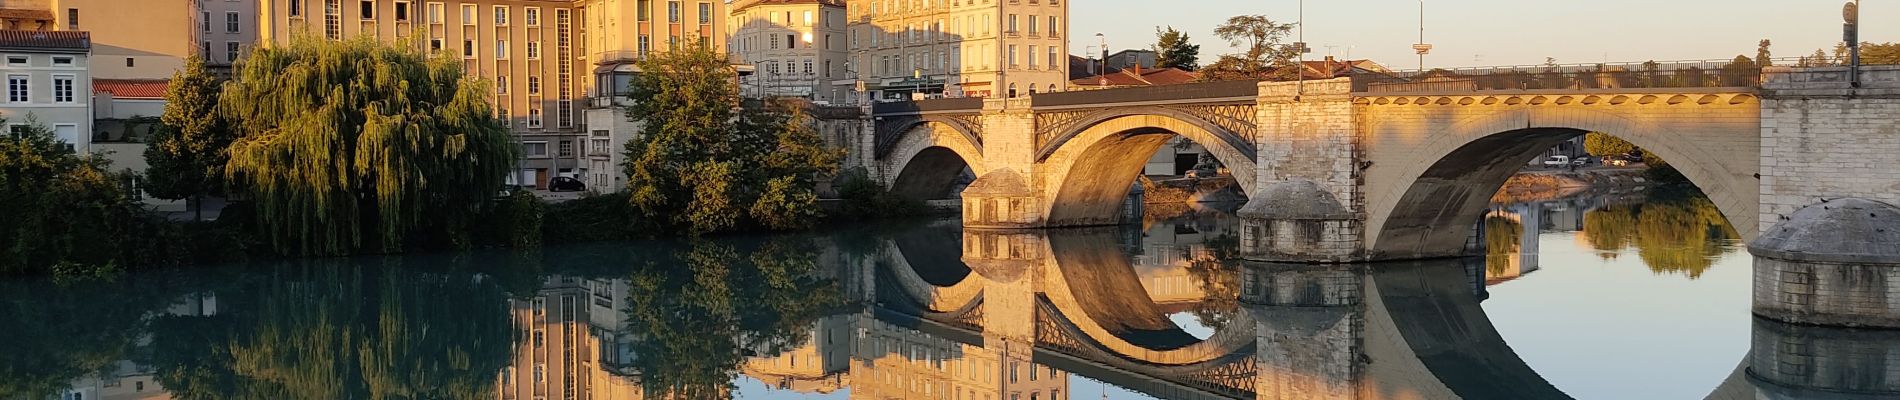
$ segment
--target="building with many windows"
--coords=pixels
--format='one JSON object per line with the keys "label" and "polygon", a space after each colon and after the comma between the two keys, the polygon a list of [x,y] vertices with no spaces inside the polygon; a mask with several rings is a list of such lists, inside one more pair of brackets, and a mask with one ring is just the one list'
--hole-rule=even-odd
{"label": "building with many windows", "polygon": [[1056,0],[874,0],[848,2],[848,21],[850,58],[844,69],[855,72],[855,76],[834,82],[834,87],[861,88],[869,99],[888,100],[909,98],[913,93],[928,96],[1008,97],[1064,90],[1068,80],[1068,1]]}
{"label": "building with many windows", "polygon": [[802,97],[825,103],[843,103],[849,96],[850,85],[834,89],[833,82],[848,77],[843,67],[848,55],[844,42],[846,37],[845,0],[740,0],[733,3],[728,26],[733,27],[725,42],[733,62],[752,66],[755,73],[742,79],[742,88],[748,97]]}
{"label": "building with many windows", "polygon": [[688,45],[701,46],[719,52],[726,51],[724,40],[727,23],[726,3],[722,0],[573,0],[584,11],[583,34],[584,64],[577,66],[588,68],[594,78],[586,81],[584,167],[587,172],[582,179],[592,191],[612,193],[625,187],[625,175],[621,168],[625,143],[640,131],[619,106],[627,103],[627,89],[637,69],[636,63],[650,54]]}
{"label": "building with many windows", "polygon": [[416,45],[439,56],[460,58],[467,73],[492,81],[495,112],[507,122],[520,144],[523,156],[516,173],[510,175],[509,182],[544,189],[552,177],[578,175],[583,167],[577,141],[582,140],[581,103],[585,74],[573,60],[586,53],[582,43],[581,10],[570,0],[259,0],[258,36],[260,45],[283,45],[298,35],[333,40],[361,37]]}
{"label": "building with many windows", "polygon": [[199,50],[207,65],[217,68],[227,68],[247,54],[257,41],[258,0],[197,0],[200,8],[199,27],[201,33]]}
{"label": "building with many windows", "polygon": [[91,131],[92,119],[91,101],[85,96],[91,93],[91,78],[88,65],[93,44],[89,33],[76,31],[44,31],[0,30],[0,74],[6,79],[5,102],[0,104],[0,118],[4,118],[8,133],[26,129],[28,124],[38,124],[50,129],[57,139],[82,153],[91,152],[91,137],[83,133]]}

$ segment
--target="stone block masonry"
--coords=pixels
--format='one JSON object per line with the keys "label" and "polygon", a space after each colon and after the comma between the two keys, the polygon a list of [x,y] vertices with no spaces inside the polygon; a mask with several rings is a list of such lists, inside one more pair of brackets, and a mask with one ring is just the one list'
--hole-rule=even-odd
{"label": "stone block masonry", "polygon": [[1851,88],[1844,67],[1803,69],[1771,68],[1765,75],[1762,106],[1761,141],[1761,181],[1759,230],[1765,231],[1803,207],[1833,198],[1856,197],[1900,205],[1900,66],[1867,66],[1862,73],[1862,88]]}

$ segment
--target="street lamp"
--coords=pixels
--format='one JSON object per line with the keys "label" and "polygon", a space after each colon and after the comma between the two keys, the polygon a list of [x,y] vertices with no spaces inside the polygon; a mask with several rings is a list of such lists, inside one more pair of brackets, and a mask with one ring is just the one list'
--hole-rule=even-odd
{"label": "street lamp", "polygon": [[1419,0],[1420,9],[1419,16],[1419,39],[1417,43],[1412,46],[1419,58],[1418,68],[1421,73],[1426,70],[1424,61],[1425,57],[1433,49],[1433,45],[1425,42],[1424,33],[1425,35],[1425,5],[1424,0]]}
{"label": "street lamp", "polygon": [[1844,39],[1850,51],[1850,81],[1851,87],[1857,88],[1861,86],[1860,75],[1861,64],[1860,55],[1860,46],[1858,38],[1858,23],[1859,9],[1858,0],[1851,0],[1843,6],[1844,30]]}
{"label": "street lamp", "polygon": [[1102,66],[1101,67],[1101,72],[1099,76],[1099,88],[1106,88],[1108,84],[1106,76],[1107,72],[1108,64],[1107,58],[1109,54],[1109,50],[1106,43],[1106,38],[1104,34],[1099,32],[1094,35],[1098,40],[1101,53]]}

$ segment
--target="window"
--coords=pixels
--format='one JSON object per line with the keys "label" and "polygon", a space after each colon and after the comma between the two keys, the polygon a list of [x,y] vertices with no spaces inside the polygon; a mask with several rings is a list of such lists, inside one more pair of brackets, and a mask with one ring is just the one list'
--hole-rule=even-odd
{"label": "window", "polygon": [[504,60],[508,58],[509,48],[509,42],[505,39],[499,39],[494,42],[495,46],[494,57],[498,60]]}
{"label": "window", "polygon": [[400,22],[408,22],[411,20],[410,9],[410,2],[404,1],[395,1],[394,16],[394,20]]}
{"label": "window", "polygon": [[[1038,46],[1034,45],[1029,45],[1026,57],[1029,69],[1035,69],[1037,65],[1037,57],[1034,56],[1038,53]],[[1032,86],[1032,91],[1034,90]]]}
{"label": "window", "polygon": [[131,57],[127,57],[123,60],[125,61],[125,66],[129,68],[135,67],[135,59]]}
{"label": "window", "polygon": [[75,100],[74,87],[75,76],[71,75],[55,75],[52,77],[54,98],[54,103],[73,103]]}
{"label": "window", "polygon": [[376,18],[376,1],[372,0],[363,0],[359,2],[359,18],[365,20],[372,20]]}
{"label": "window", "polygon": [[1007,20],[1007,28],[1004,32],[1013,34],[1018,32],[1018,16],[1015,14],[1009,14]]}
{"label": "window", "polygon": [[201,30],[204,32],[211,32],[211,12],[203,12],[201,20]]}
{"label": "window", "polygon": [[[528,116],[528,126],[531,128],[542,128],[542,113],[540,109],[530,109]],[[540,156],[546,156],[545,143],[542,143],[543,147]]]}
{"label": "window", "polygon": [[79,30],[79,10],[76,8],[68,8],[67,10],[68,30]]}
{"label": "window", "polygon": [[507,26],[509,23],[509,18],[510,14],[509,9],[505,6],[496,6],[492,9],[494,10],[494,26]]}
{"label": "window", "polygon": [[[545,383],[545,364],[537,363],[534,367],[533,372],[534,378],[536,383]],[[541,143],[542,149],[542,155],[545,155],[545,143]]]}
{"label": "window", "polygon": [[533,95],[540,93],[540,77],[531,75],[527,77],[526,81],[528,94]]}
{"label": "window", "polygon": [[1034,35],[1038,34],[1038,25],[1037,23],[1040,17],[1035,15],[1030,15],[1028,18],[1028,22],[1029,34]]}
{"label": "window", "polygon": [[682,14],[681,3],[678,1],[668,1],[668,23],[680,23],[682,20],[681,12]]}
{"label": "window", "polygon": [[572,157],[574,154],[574,146],[572,140],[561,140],[558,145],[558,157]]}
{"label": "window", "polygon": [[477,10],[476,5],[469,4],[461,5],[461,20],[462,25],[475,25]]}
{"label": "window", "polygon": [[651,48],[651,38],[646,34],[641,34],[638,38],[637,51],[642,57],[649,52]]}
{"label": "window", "polygon": [[324,9],[324,18],[325,34],[327,38],[334,40],[341,38],[341,20],[340,0],[325,0]]}
{"label": "window", "polygon": [[1007,92],[1008,97],[1012,98],[1017,97],[1017,86],[1015,83],[1011,83],[1008,88],[1008,94]]}
{"label": "window", "polygon": [[1047,27],[1046,31],[1050,36],[1054,36],[1059,33],[1058,26],[1058,16],[1048,16],[1047,19]]}
{"label": "window", "polygon": [[649,21],[651,18],[651,11],[652,0],[638,0],[636,8],[638,21]]}
{"label": "window", "polygon": [[804,26],[812,26],[814,23],[813,12],[808,10],[803,12],[803,16]]}
{"label": "window", "polygon": [[428,22],[432,24],[441,24],[444,22],[445,4],[440,2],[432,2],[427,4],[428,9],[427,14]]}
{"label": "window", "polygon": [[540,58],[540,43],[537,41],[530,41],[526,43],[526,57],[531,60],[535,60]]}
{"label": "window", "polygon": [[476,52],[475,45],[473,40],[465,39],[463,45],[463,57],[471,59],[476,57]]}
{"label": "window", "polygon": [[7,56],[6,59],[7,65],[16,67],[21,66],[27,66],[29,60],[27,56]]}
{"label": "window", "polygon": [[810,74],[814,73],[814,62],[810,59],[806,59],[803,63],[803,72],[806,74]]}
{"label": "window", "polygon": [[199,56],[207,60],[212,58],[212,54],[210,52],[210,47],[211,43],[208,41],[202,41]]}
{"label": "window", "polygon": [[508,77],[505,75],[499,75],[495,78],[496,90],[497,94],[504,95],[508,93]]}
{"label": "window", "polygon": [[226,45],[226,61],[231,62],[235,62],[240,56],[240,42],[230,41]]}
{"label": "window", "polygon": [[698,5],[699,24],[704,25],[708,25],[712,24],[713,4],[706,2],[700,2]]}
{"label": "window", "polygon": [[558,125],[563,128],[570,128],[574,126],[574,122],[572,112],[572,100],[557,100],[558,121]]}
{"label": "window", "polygon": [[[544,158],[548,156],[548,144],[545,142],[524,142],[522,154],[527,157],[540,158]],[[540,376],[542,365],[536,365],[537,380],[543,379]]]}
{"label": "window", "polygon": [[1017,45],[1008,45],[1007,64],[1009,67],[1014,68],[1018,66],[1017,55]]}
{"label": "window", "polygon": [[238,12],[227,12],[225,20],[226,33],[238,33],[240,30],[240,16]]}
{"label": "window", "polygon": [[539,16],[540,12],[540,8],[536,7],[529,7],[524,9],[524,17],[526,25],[530,27],[536,27],[540,26]]}
{"label": "window", "polygon": [[26,75],[7,75],[8,91],[8,101],[15,103],[24,103],[29,101],[29,77]]}
{"label": "window", "polygon": [[443,50],[444,40],[441,38],[431,38],[429,41],[429,45],[431,53],[439,52]]}

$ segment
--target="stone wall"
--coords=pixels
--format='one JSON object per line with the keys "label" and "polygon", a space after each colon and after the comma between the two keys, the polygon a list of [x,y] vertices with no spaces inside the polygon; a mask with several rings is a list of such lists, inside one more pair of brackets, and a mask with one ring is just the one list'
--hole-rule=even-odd
{"label": "stone wall", "polygon": [[1862,88],[1849,87],[1846,67],[1806,68],[1802,69],[1772,68],[1765,72],[1761,132],[1761,179],[1759,231],[1765,231],[1802,207],[1832,198],[1859,197],[1900,205],[1900,66],[1868,66],[1862,72]]}

